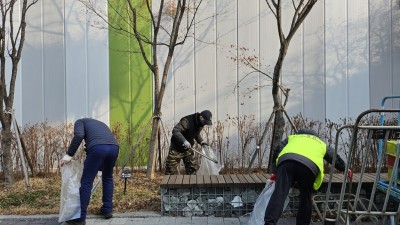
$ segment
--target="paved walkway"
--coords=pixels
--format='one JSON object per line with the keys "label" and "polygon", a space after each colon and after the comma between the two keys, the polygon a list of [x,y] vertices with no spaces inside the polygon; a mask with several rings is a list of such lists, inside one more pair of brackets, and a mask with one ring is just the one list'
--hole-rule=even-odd
{"label": "paved walkway", "polygon": [[[115,214],[113,218],[106,220],[97,216],[90,216],[87,218],[86,225],[245,225],[250,217],[244,216],[237,218],[207,217],[174,217],[162,216],[156,212],[133,212],[135,213],[119,214]],[[58,225],[58,215],[45,215],[23,216],[0,216],[0,225]],[[295,218],[290,217],[288,218],[281,218],[278,223],[280,225],[291,225],[295,224]],[[314,223],[314,225],[323,225],[320,221],[319,223]]]}

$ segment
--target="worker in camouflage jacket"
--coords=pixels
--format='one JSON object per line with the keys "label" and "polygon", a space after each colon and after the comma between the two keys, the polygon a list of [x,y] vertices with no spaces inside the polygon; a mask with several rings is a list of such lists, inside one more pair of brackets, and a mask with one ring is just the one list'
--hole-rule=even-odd
{"label": "worker in camouflage jacket", "polygon": [[203,146],[208,145],[201,137],[200,133],[205,125],[212,125],[212,114],[209,110],[205,110],[200,113],[195,113],[184,117],[173,127],[172,133],[171,142],[168,155],[166,161],[165,175],[177,174],[177,167],[182,159],[185,166],[185,170],[187,175],[192,175],[196,173],[196,170],[194,158],[194,151],[191,149],[194,144],[194,140]]}

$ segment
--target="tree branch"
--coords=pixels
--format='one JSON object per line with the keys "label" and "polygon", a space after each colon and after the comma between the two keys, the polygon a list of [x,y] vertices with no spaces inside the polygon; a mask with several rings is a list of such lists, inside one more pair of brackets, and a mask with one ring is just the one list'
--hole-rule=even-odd
{"label": "tree branch", "polygon": [[136,8],[132,6],[132,5],[131,1],[127,1],[129,6],[132,13],[132,24],[135,37],[139,45],[143,58],[145,61],[145,62],[153,73],[154,73],[154,67],[151,63],[148,58],[145,50],[144,49],[143,43],[140,35],[137,29],[137,20]]}

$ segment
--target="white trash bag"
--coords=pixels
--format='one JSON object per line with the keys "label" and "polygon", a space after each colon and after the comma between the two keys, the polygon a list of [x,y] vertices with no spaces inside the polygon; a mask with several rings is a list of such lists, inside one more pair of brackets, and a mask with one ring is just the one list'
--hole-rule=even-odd
{"label": "white trash bag", "polygon": [[64,164],[61,168],[62,183],[61,185],[60,208],[59,217],[58,222],[60,223],[69,220],[80,218],[80,211],[81,213],[80,204],[80,196],[79,191],[80,185],[80,181],[82,174],[83,166],[78,162],[74,160],[70,160],[72,162]]}
{"label": "white trash bag", "polygon": [[[201,156],[200,162],[200,166],[196,174],[199,175],[219,175],[219,173],[221,169],[221,165],[218,163],[213,162],[205,157]],[[217,160],[217,157],[209,146],[202,146],[201,151],[203,154],[213,159]]]}
{"label": "white trash bag", "polygon": [[[264,188],[257,199],[254,206],[253,210],[247,223],[247,225],[264,225],[264,217],[266,208],[275,189],[275,181],[274,181],[268,179]],[[290,200],[288,195],[285,201],[283,210],[285,210]]]}

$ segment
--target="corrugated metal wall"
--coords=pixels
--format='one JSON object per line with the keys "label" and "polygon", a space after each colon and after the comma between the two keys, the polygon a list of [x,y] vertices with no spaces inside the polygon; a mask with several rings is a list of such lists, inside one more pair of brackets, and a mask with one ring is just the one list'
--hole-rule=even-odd
{"label": "corrugated metal wall", "polygon": [[[27,32],[21,64],[21,72],[17,89],[19,94],[16,99],[15,105],[17,117],[22,124],[40,123],[46,121],[50,123],[57,123],[72,122],[79,117],[90,116],[108,122],[109,118],[109,82],[108,49],[108,30],[92,27],[95,18],[88,14],[82,4],[78,1],[41,0],[30,9],[27,19]],[[105,9],[107,5],[99,1],[99,6]]]}
{"label": "corrugated metal wall", "polygon": [[[400,8],[398,1],[365,0],[336,0],[334,1],[318,1],[309,15],[292,40],[284,64],[282,74],[282,84],[291,89],[288,103],[286,109],[290,116],[300,114],[309,119],[322,121],[326,119],[337,121],[342,118],[355,117],[364,110],[380,106],[380,101],[384,96],[400,94],[399,48]],[[270,116],[273,104],[271,94],[270,80],[260,74],[249,74],[252,70],[231,58],[240,58],[244,54],[257,56],[259,60],[259,68],[271,75],[277,58],[279,47],[275,18],[263,0],[249,0],[243,1],[220,0],[216,1],[204,1],[197,19],[198,23],[194,29],[195,41],[189,40],[176,51],[174,65],[164,102],[163,119],[172,125],[184,115],[209,108],[214,114],[214,121],[224,121],[228,118],[240,118],[254,116],[256,124],[264,124]],[[284,30],[287,34],[293,12],[291,0],[284,3],[283,20]],[[231,127],[229,133],[232,148],[241,142],[237,139],[238,127]]]}
{"label": "corrugated metal wall", "polygon": [[[383,96],[400,95],[400,6],[396,0],[324,0],[317,3],[291,42],[282,73],[282,83],[291,89],[287,110],[291,116],[301,113],[304,117],[322,121],[326,118],[334,121],[346,117],[353,117],[364,110],[378,106]],[[224,121],[229,118],[254,116],[256,124],[265,123],[272,110],[271,83],[265,76],[258,74],[247,75],[252,70],[232,60],[244,54],[257,56],[260,60],[259,67],[271,75],[277,58],[279,47],[275,20],[264,0],[206,0],[203,4],[196,19],[197,23],[193,30],[196,39],[188,39],[184,45],[177,48],[164,100],[163,121],[170,127],[183,116],[209,108],[214,114],[214,121]],[[110,98],[108,30],[98,29],[90,25],[96,18],[86,12],[81,3],[73,1],[43,0],[33,7],[28,15],[27,37],[23,55],[15,105],[18,120],[23,124],[42,122],[70,122],[82,116],[89,116],[110,122]],[[283,15],[286,32],[292,16],[291,1],[287,1]],[[236,145],[238,132],[236,128],[231,128],[229,134]],[[106,11],[107,7],[104,1],[97,2]]]}

